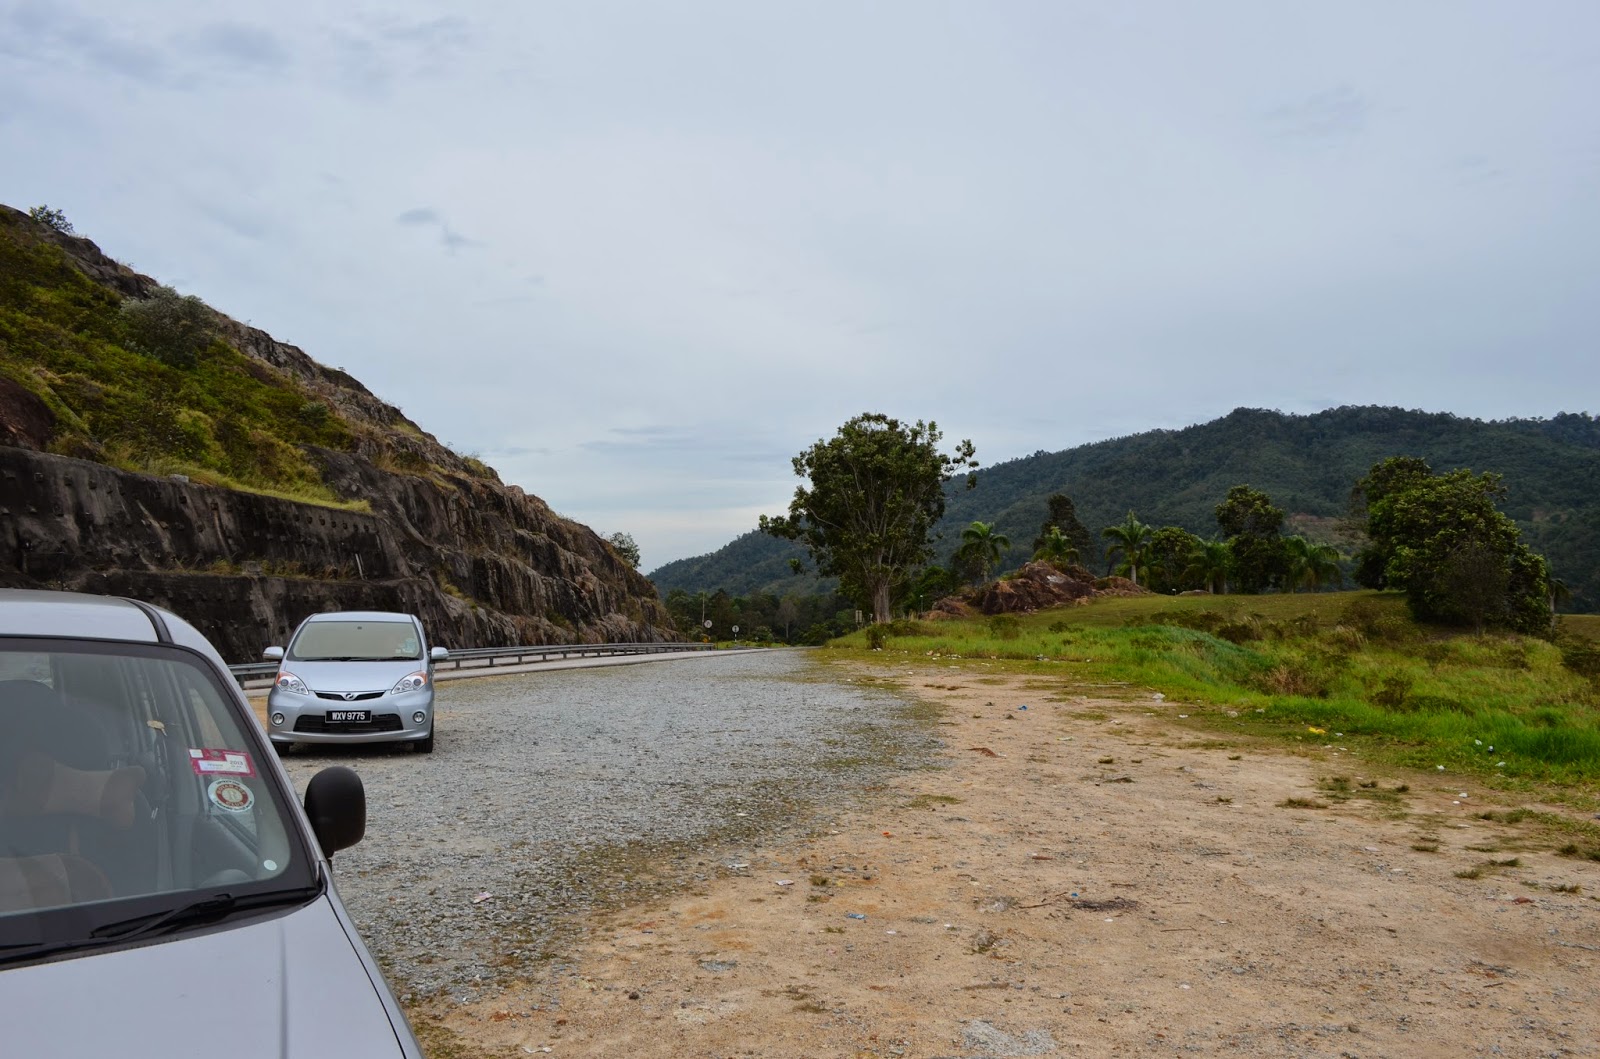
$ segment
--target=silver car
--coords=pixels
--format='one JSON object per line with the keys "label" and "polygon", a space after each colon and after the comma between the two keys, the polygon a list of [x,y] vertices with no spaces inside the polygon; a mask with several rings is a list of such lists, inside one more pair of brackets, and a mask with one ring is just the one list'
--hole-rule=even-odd
{"label": "silver car", "polygon": [[268,699],[269,736],[275,748],[286,751],[294,744],[408,742],[419,752],[431,753],[434,747],[434,663],[449,656],[443,647],[428,648],[421,622],[413,615],[389,612],[338,612],[315,614],[301,623],[286,648],[268,647],[263,657],[280,662],[280,669]]}
{"label": "silver car", "polygon": [[0,590],[0,1014],[5,1054],[20,1056],[198,1055],[422,1057],[416,1039],[336,893],[329,858],[364,835],[366,812],[362,781],[348,768],[330,767],[309,780],[304,810],[219,654],[193,627],[171,613],[134,601],[66,593]]}

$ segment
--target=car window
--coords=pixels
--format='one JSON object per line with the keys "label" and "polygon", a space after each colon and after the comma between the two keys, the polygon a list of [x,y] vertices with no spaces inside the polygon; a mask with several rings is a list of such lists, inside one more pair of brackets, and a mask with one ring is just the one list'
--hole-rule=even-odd
{"label": "car window", "polygon": [[341,660],[417,660],[421,658],[421,642],[415,625],[408,621],[335,621],[309,622],[302,627],[290,645],[287,658],[298,661]]}
{"label": "car window", "polygon": [[0,640],[0,936],[31,914],[83,906],[110,907],[160,896],[227,887],[233,893],[314,886],[317,870],[296,828],[287,796],[243,725],[251,723],[213,669],[188,651],[159,646]]}

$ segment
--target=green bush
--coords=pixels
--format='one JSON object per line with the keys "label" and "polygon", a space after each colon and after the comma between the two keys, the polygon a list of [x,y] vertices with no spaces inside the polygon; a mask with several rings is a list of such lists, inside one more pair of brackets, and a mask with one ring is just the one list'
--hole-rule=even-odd
{"label": "green bush", "polygon": [[159,286],[146,298],[128,298],[123,301],[120,311],[130,344],[136,350],[178,369],[193,368],[212,340],[212,313],[197,296],[181,296],[171,287]]}
{"label": "green bush", "polygon": [[1014,640],[1019,638],[1021,634],[1021,621],[1014,615],[1004,614],[991,617],[987,623],[989,631],[995,638],[1003,640]]}
{"label": "green bush", "polygon": [[1401,709],[1413,685],[1413,679],[1409,674],[1396,672],[1386,675],[1381,680],[1377,689],[1371,693],[1370,698],[1373,704],[1391,710]]}
{"label": "green bush", "polygon": [[60,233],[69,235],[74,234],[75,228],[67,219],[63,211],[43,204],[29,208],[28,214],[32,219],[41,223]]}
{"label": "green bush", "polygon": [[1247,618],[1242,620],[1226,622],[1215,630],[1215,635],[1232,643],[1239,644],[1263,639],[1263,626],[1256,618]]}

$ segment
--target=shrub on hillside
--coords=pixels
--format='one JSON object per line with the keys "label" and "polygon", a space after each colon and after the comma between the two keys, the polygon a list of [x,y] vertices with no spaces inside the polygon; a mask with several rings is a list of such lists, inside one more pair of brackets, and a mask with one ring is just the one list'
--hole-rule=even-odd
{"label": "shrub on hillside", "polygon": [[179,369],[192,368],[211,341],[212,313],[197,296],[180,296],[172,287],[160,286],[145,298],[128,298],[123,301],[120,312],[130,345],[138,351]]}
{"label": "shrub on hillside", "polygon": [[1406,673],[1393,673],[1382,678],[1378,688],[1370,694],[1372,703],[1385,709],[1398,710],[1405,701],[1413,684],[1412,678]]}
{"label": "shrub on hillside", "polygon": [[42,204],[30,208],[28,214],[32,219],[49,227],[62,234],[71,235],[76,231],[73,226],[62,211]]}

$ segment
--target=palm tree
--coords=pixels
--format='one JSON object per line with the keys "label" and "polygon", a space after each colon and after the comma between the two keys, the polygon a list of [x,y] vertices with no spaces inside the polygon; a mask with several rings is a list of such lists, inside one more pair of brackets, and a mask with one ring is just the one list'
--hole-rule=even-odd
{"label": "palm tree", "polygon": [[1342,572],[1338,566],[1339,555],[1336,549],[1327,544],[1315,544],[1298,535],[1284,539],[1287,568],[1285,583],[1291,591],[1299,591],[1302,587],[1314,591],[1326,584],[1336,584],[1342,580]]}
{"label": "palm tree", "polygon": [[1131,509],[1124,523],[1106,528],[1102,531],[1102,537],[1112,540],[1105,551],[1108,561],[1114,553],[1120,552],[1124,558],[1115,571],[1120,572],[1125,571],[1136,586],[1139,582],[1139,570],[1146,560],[1146,548],[1153,531],[1151,527],[1139,521]]}
{"label": "palm tree", "polygon": [[1011,543],[1008,537],[994,531],[994,524],[974,521],[962,533],[963,543],[959,551],[964,557],[972,560],[979,571],[980,580],[986,579],[990,568],[998,563],[1002,553],[1010,549]]}
{"label": "palm tree", "polygon": [[1033,559],[1064,565],[1081,561],[1078,550],[1058,526],[1051,526],[1042,537],[1033,555]]}
{"label": "palm tree", "polygon": [[1189,562],[1184,571],[1184,577],[1201,581],[1214,594],[1226,593],[1227,579],[1231,562],[1231,551],[1226,541],[1212,539],[1198,541],[1189,556]]}

